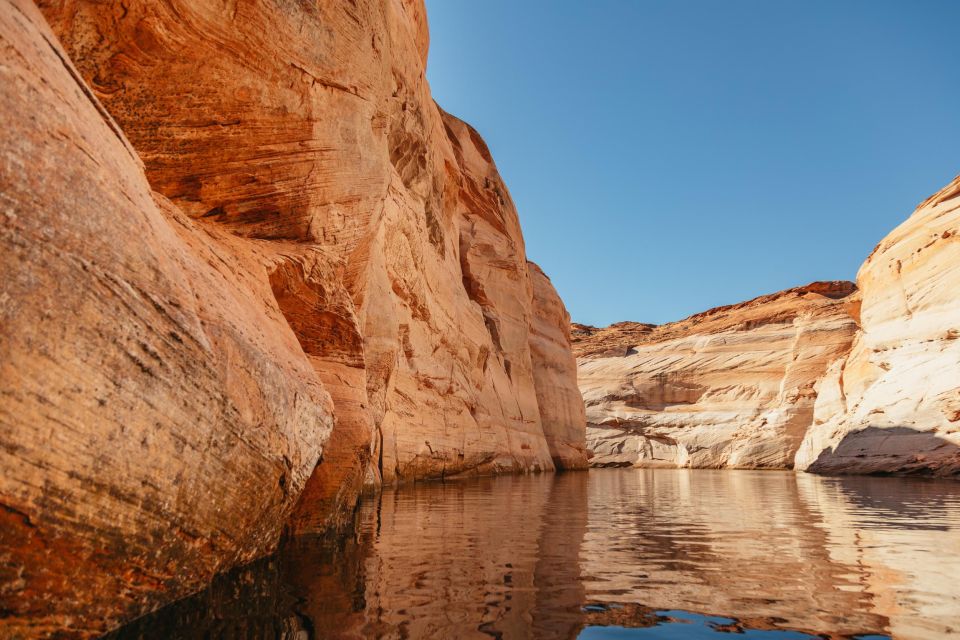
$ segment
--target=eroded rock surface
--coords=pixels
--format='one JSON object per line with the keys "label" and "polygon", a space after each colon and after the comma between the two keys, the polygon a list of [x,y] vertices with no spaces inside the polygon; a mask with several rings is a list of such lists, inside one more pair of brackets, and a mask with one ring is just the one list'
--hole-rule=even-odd
{"label": "eroded rock surface", "polygon": [[820,473],[916,473],[932,475],[960,475],[960,298],[956,295],[960,287],[960,177],[923,203],[909,218],[882,241],[860,269],[857,280],[862,293],[861,326],[849,354],[832,364],[816,402],[814,425],[807,434],[796,460],[798,468]]}
{"label": "eroded rock surface", "polygon": [[960,255],[960,181],[960,177],[927,200],[877,246],[858,272],[856,293],[851,283],[818,283],[699,314],[680,322],[659,326],[625,321],[602,329],[574,324],[572,330],[581,387],[587,406],[588,440],[596,465],[790,468],[828,474],[908,474],[956,476],[960,473],[960,307],[957,296]]}
{"label": "eroded rock surface", "polygon": [[571,349],[570,318],[551,282],[538,266],[531,262],[529,267],[534,289],[533,323],[530,340],[535,375],[535,384],[544,432],[555,464],[559,469],[578,469],[588,466],[584,440],[585,412],[577,381],[576,360]]}
{"label": "eroded rock surface", "polygon": [[586,405],[588,447],[595,453],[591,463],[596,466],[632,466],[768,468],[789,468],[813,417],[816,386],[832,361],[847,352],[856,328],[854,317],[858,299],[852,282],[819,282],[734,305],[713,309],[678,322],[659,326],[623,322],[603,329],[573,325],[574,350],[578,357],[580,386]]}
{"label": "eroded rock surface", "polygon": [[566,345],[566,312],[546,278],[526,260],[517,213],[478,132],[435,106],[423,75],[429,36],[419,0],[330,3],[186,1],[40,1],[0,0],[0,82],[0,215],[2,219],[0,476],[0,602],[2,635],[31,637],[67,629],[91,636],[198,588],[218,572],[272,550],[287,519],[295,532],[336,526],[351,509],[362,485],[473,473],[544,470],[585,465],[580,403]]}
{"label": "eroded rock surface", "polygon": [[[0,260],[4,277],[0,286],[0,469],[0,609],[0,636],[31,637],[69,628],[75,635],[95,635],[114,622],[201,587],[214,573],[267,552],[276,544],[284,521],[310,475],[333,424],[333,405],[276,304],[267,276],[276,259],[263,245],[190,220],[164,197],[151,191],[138,159],[117,126],[92,97],[32,2],[4,2],[0,17],[1,68],[0,126]],[[291,262],[314,261],[311,248],[290,246]]]}

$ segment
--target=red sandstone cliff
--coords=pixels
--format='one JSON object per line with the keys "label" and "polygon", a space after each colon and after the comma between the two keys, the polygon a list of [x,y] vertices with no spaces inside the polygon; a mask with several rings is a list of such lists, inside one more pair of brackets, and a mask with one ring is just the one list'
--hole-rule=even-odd
{"label": "red sandstone cliff", "polygon": [[3,281],[0,285],[0,446],[0,546],[0,631],[24,638],[68,629],[91,636],[202,586],[214,573],[271,551],[286,521],[297,531],[335,526],[351,508],[362,485],[481,472],[545,470],[585,465],[582,413],[562,304],[543,273],[527,262],[515,207],[478,132],[435,106],[424,78],[428,33],[420,0],[358,0],[344,3],[42,0],[0,0],[0,83],[0,208]]}

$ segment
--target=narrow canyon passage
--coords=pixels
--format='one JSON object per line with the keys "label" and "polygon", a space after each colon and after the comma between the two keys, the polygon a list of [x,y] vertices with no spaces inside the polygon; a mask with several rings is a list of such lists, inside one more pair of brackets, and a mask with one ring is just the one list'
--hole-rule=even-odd
{"label": "narrow canyon passage", "polygon": [[[772,229],[758,246],[790,240],[788,200],[820,189],[784,170],[766,184],[744,169],[750,199],[772,191],[776,205],[748,223],[740,206],[719,207],[718,162],[701,159],[666,207],[641,205],[683,138],[702,142],[687,121],[666,149],[625,143],[632,133],[659,129],[668,119],[613,119],[604,102],[628,87],[619,76],[607,97],[594,86],[615,56],[579,75],[556,56],[561,82],[500,94],[485,76],[455,78],[531,130],[484,132],[443,109],[427,75],[431,44],[425,0],[0,0],[0,640],[123,638],[597,638],[741,634],[754,638],[943,638],[960,633],[960,177],[910,184],[932,195],[870,237],[875,249],[843,254],[859,265],[776,285],[777,293],[726,287],[698,313],[659,325],[628,321],[597,327],[573,322],[567,304],[589,315],[614,299],[637,301],[637,319],[722,266],[704,221],[719,221],[731,248],[749,231]],[[510,69],[527,74],[543,50],[531,35],[560,39],[581,63],[598,50],[575,23],[551,32],[543,18],[585,8],[604,21],[642,4],[609,0],[610,11],[583,2],[549,3]],[[550,189],[520,210],[508,186],[519,166]],[[604,299],[601,265],[587,240],[599,228],[617,294]],[[557,142],[602,121],[620,129],[581,146]],[[614,205],[594,167],[611,176],[627,170],[623,201]],[[636,268],[667,237],[678,265]],[[638,65],[697,86],[732,83],[670,72],[657,58]],[[554,111],[573,107],[576,117],[531,135]],[[473,31],[495,8],[463,3]],[[549,96],[548,110],[520,113],[528,93]],[[518,139],[536,151],[532,162],[502,152]],[[696,50],[683,15],[677,51]],[[766,157],[754,149],[722,149],[721,158]],[[562,201],[577,193],[590,197],[572,216]],[[850,239],[800,218],[823,239]],[[560,255],[544,250],[572,238],[580,245]],[[798,473],[911,477],[822,478]],[[486,48],[483,69],[509,43]],[[671,209],[694,195],[708,206]],[[629,157],[602,151],[610,137]],[[757,271],[776,261],[743,257]],[[657,234],[680,219],[684,234]],[[545,168],[558,159],[575,178]],[[570,288],[570,267],[587,279]],[[508,3],[517,16],[533,3]],[[630,109],[656,101],[650,91]]]}

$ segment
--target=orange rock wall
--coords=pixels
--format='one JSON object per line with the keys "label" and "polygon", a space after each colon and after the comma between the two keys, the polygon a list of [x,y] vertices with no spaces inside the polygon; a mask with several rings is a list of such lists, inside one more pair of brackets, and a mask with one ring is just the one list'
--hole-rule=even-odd
{"label": "orange rock wall", "polygon": [[[0,196],[2,200],[0,310],[0,518],[0,609],[0,637],[32,637],[67,628],[78,635],[96,635],[111,624],[203,586],[212,574],[271,550],[333,427],[333,405],[274,301],[267,274],[275,265],[275,250],[190,219],[162,195],[152,192],[136,155],[117,126],[89,92],[32,2],[4,2],[0,17],[0,43],[6,56],[1,67]],[[290,246],[291,255],[311,260],[309,248]]]}
{"label": "orange rock wall", "polygon": [[429,38],[422,1],[360,0],[343,3],[65,0],[0,0],[0,45],[6,53],[0,99],[0,170],[2,229],[0,449],[3,559],[0,565],[0,630],[29,637],[68,627],[90,636],[198,588],[215,573],[271,551],[287,521],[295,532],[327,529],[345,521],[362,486],[465,474],[585,466],[583,428],[562,304],[546,277],[527,262],[517,212],[478,132],[435,106],[423,74]]}

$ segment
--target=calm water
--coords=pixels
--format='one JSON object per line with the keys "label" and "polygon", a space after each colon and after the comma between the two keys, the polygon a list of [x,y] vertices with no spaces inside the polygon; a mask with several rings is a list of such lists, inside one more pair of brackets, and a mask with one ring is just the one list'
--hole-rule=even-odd
{"label": "calm water", "polygon": [[291,541],[279,555],[219,578],[210,590],[135,623],[114,636],[121,638],[666,638],[680,639],[737,637],[760,639],[883,637],[927,639],[960,636],[960,482],[886,478],[828,478],[777,472],[612,469],[570,474],[492,478],[405,487],[362,504],[355,535],[332,546],[316,538]]}

